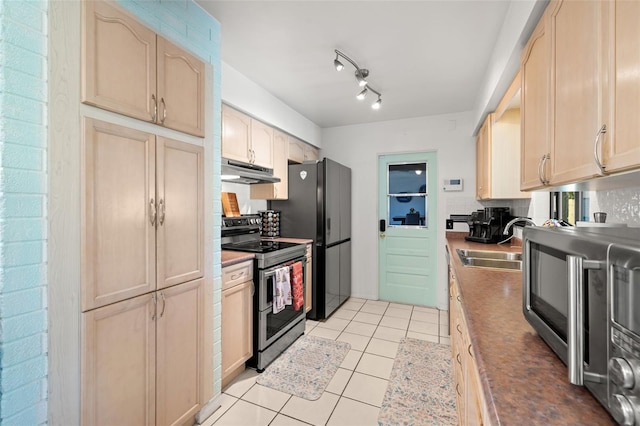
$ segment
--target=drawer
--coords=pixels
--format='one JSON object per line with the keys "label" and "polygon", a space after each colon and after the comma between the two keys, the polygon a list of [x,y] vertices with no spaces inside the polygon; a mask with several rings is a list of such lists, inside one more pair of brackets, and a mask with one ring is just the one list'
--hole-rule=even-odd
{"label": "drawer", "polygon": [[253,280],[253,260],[250,260],[222,268],[222,290],[228,289],[244,282]]}

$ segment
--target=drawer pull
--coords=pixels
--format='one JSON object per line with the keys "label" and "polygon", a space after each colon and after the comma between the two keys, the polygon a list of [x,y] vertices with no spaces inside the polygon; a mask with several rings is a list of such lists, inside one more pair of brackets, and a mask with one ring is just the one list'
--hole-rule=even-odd
{"label": "drawer pull", "polygon": [[461,359],[460,356],[459,352],[456,356],[456,359],[459,364],[462,365]]}
{"label": "drawer pull", "polygon": [[460,324],[457,324],[456,327],[457,331],[461,334],[462,334],[462,331],[460,327]]}
{"label": "drawer pull", "polygon": [[462,395],[459,390],[459,384],[456,384],[456,391],[459,396],[462,397]]}
{"label": "drawer pull", "polygon": [[471,351],[471,344],[469,344],[468,347],[468,352],[471,357],[473,357],[473,355]]}
{"label": "drawer pull", "polygon": [[231,275],[231,279],[234,280],[238,279],[245,275],[245,272],[243,271],[239,272],[241,273],[233,274]]}

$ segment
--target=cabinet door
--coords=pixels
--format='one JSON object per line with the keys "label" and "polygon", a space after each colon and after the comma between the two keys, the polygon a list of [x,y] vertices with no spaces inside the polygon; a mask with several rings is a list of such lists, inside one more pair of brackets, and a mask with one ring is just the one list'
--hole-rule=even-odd
{"label": "cabinet door", "polygon": [[164,138],[158,137],[157,170],[158,181],[157,186],[158,220],[157,235],[158,289],[199,278],[204,275],[204,207],[203,203],[204,151],[203,147]]}
{"label": "cabinet door", "polygon": [[320,158],[319,150],[317,148],[307,145],[305,145],[304,154],[304,161],[318,161]]}
{"label": "cabinet door", "polygon": [[152,426],[156,424],[155,414],[156,402],[155,396],[156,358],[155,323],[154,319],[155,307],[151,293],[94,310],[82,314],[82,410],[82,425],[113,425]]}
{"label": "cabinet door", "polygon": [[247,281],[223,291],[221,305],[222,312],[221,316],[222,338],[222,377],[223,381],[235,370],[243,365],[253,354],[252,339],[253,308],[252,297],[253,281]]}
{"label": "cabinet door", "polygon": [[521,63],[521,152],[520,189],[526,190],[539,188],[543,186],[544,173],[548,176],[548,160],[544,160],[548,153],[548,108],[550,49],[548,29],[546,24],[547,18],[545,13],[540,20],[523,51]]}
{"label": "cabinet door", "polygon": [[84,119],[83,202],[82,269],[82,304],[83,311],[119,301],[155,290],[156,286],[155,137],[147,133],[92,119]]}
{"label": "cabinet door", "polygon": [[273,147],[274,129],[256,120],[251,120],[251,154],[252,160],[251,162],[259,166],[270,168],[274,168],[274,158]]}
{"label": "cabinet door", "polygon": [[244,114],[223,104],[222,109],[222,157],[238,161],[249,162],[250,156],[251,118]]}
{"label": "cabinet door", "polygon": [[172,425],[193,424],[193,418],[203,402],[200,393],[200,381],[204,380],[203,371],[202,343],[204,338],[204,279],[199,279],[163,290],[158,292],[157,313],[157,426]]}
{"label": "cabinet door", "polygon": [[204,137],[204,125],[205,67],[204,62],[191,55],[158,35],[157,42],[157,73],[158,123],[170,128],[197,136]]}
{"label": "cabinet door", "polygon": [[301,163],[305,160],[304,154],[305,148],[305,144],[301,141],[296,138],[289,136],[289,141],[288,160],[294,163]]}
{"label": "cabinet door", "polygon": [[493,115],[489,114],[479,131],[476,141],[476,199],[486,199],[491,197],[491,170],[492,166],[491,161],[491,124]]}
{"label": "cabinet door", "polygon": [[254,184],[250,185],[250,195],[251,199],[288,199],[288,163],[287,156],[289,144],[286,135],[278,131],[274,131],[273,146],[273,164],[274,176],[278,177],[282,180],[278,183],[268,184]]}
{"label": "cabinet door", "polygon": [[609,39],[610,56],[609,75],[610,87],[609,91],[611,101],[609,117],[610,125],[603,137],[603,162],[606,166],[607,173],[640,167],[640,144],[637,139],[640,132],[640,121],[637,116],[640,109],[640,75],[637,71],[640,67],[640,49],[638,49],[638,40],[640,40],[640,2],[634,1],[609,1],[602,4],[607,10],[610,24]]}
{"label": "cabinet door", "polygon": [[600,98],[601,86],[600,70],[600,2],[582,1],[567,1],[557,0],[549,5],[550,10],[551,50],[551,119],[553,124],[551,138],[551,184],[560,184],[579,180],[599,175],[599,170],[594,161],[594,139],[603,122],[600,112]]}
{"label": "cabinet door", "polygon": [[313,284],[312,253],[312,249],[311,244],[307,244],[306,253],[305,289],[305,312],[308,313],[312,309],[313,303]]}
{"label": "cabinet door", "polygon": [[156,34],[139,23],[133,18],[107,2],[99,1],[81,2],[84,9],[82,47],[82,102],[146,121],[154,121],[154,102],[152,98],[156,90]]}

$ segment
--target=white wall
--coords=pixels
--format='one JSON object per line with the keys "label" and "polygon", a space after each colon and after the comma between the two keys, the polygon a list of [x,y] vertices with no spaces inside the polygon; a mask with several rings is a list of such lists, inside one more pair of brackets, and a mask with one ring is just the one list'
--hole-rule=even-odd
{"label": "white wall", "polygon": [[267,123],[279,128],[316,147],[322,148],[320,127],[288,106],[263,88],[222,61],[222,101],[246,112]]}
{"label": "white wall", "polygon": [[475,190],[475,139],[471,136],[473,125],[472,114],[468,112],[359,125],[322,129],[323,155],[348,166],[352,169],[352,296],[378,299],[378,269],[372,265],[378,265],[377,163],[379,155],[383,154],[437,150],[439,183],[445,178],[459,177],[464,179],[464,191],[445,193],[441,189],[438,193],[438,213],[436,221],[438,228],[438,307],[446,309],[448,305],[447,284],[444,253],[445,237],[445,218],[460,211],[451,211],[450,200],[474,202]]}

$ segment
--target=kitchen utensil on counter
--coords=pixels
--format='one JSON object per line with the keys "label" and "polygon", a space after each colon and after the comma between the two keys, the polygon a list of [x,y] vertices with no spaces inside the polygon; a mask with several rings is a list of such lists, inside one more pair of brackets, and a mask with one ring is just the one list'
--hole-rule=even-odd
{"label": "kitchen utensil on counter", "polygon": [[603,212],[596,212],[592,215],[594,215],[594,219],[596,223],[606,223],[607,213]]}

